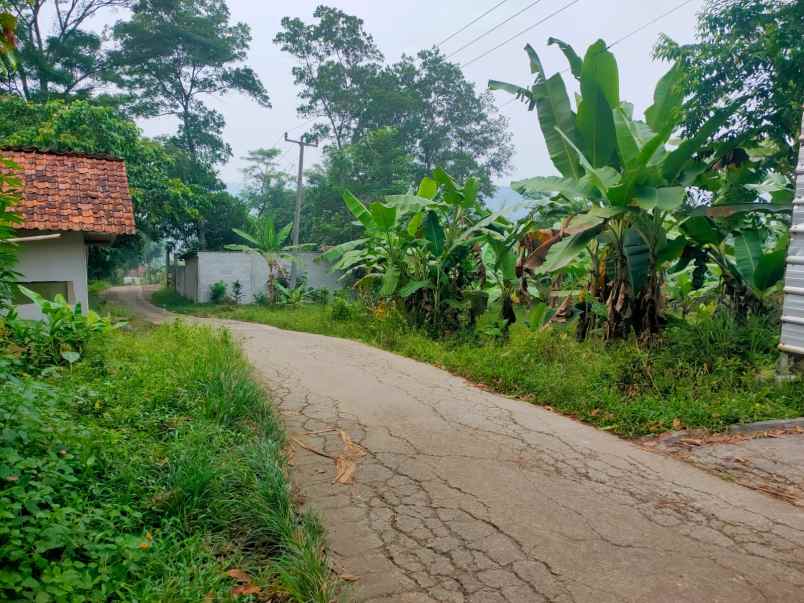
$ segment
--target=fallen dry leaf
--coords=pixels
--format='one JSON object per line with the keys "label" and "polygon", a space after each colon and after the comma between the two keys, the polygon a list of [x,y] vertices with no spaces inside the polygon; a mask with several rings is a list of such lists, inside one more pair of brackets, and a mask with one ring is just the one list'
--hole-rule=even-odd
{"label": "fallen dry leaf", "polygon": [[292,442],[304,449],[309,451],[319,456],[333,460],[336,460],[336,458],[332,456],[313,448],[301,441],[295,438],[291,438]]}
{"label": "fallen dry leaf", "polygon": [[344,443],[345,453],[352,458],[365,456],[367,453],[365,449],[354,442],[349,435],[345,432],[341,430],[339,435]]}
{"label": "fallen dry leaf", "polygon": [[242,586],[233,587],[230,592],[234,596],[241,596],[257,594],[262,591],[261,587],[253,584],[240,585]]}
{"label": "fallen dry leaf", "polygon": [[251,579],[249,575],[244,571],[240,569],[230,569],[225,573],[230,577],[241,583],[250,583]]}
{"label": "fallen dry leaf", "polygon": [[151,547],[153,540],[153,536],[150,530],[145,533],[145,541],[139,544],[138,547],[143,550],[147,550]]}
{"label": "fallen dry leaf", "polygon": [[354,474],[356,470],[356,463],[352,460],[343,456],[336,457],[336,474],[334,482],[342,484],[349,484],[353,482]]}
{"label": "fallen dry leaf", "polygon": [[355,582],[361,579],[357,576],[352,575],[348,574],[343,574],[339,576],[342,580],[349,582]]}
{"label": "fallen dry leaf", "polygon": [[672,426],[674,430],[678,430],[682,429],[683,425],[682,421],[678,418],[675,418],[672,423]]}

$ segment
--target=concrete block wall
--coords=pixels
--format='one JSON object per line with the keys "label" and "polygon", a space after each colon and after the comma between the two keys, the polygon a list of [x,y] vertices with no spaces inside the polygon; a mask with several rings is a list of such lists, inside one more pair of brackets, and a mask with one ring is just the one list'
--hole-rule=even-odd
{"label": "concrete block wall", "polygon": [[[233,252],[199,252],[185,260],[185,266],[175,266],[175,280],[177,292],[189,299],[199,303],[209,303],[212,284],[223,281],[226,285],[228,295],[232,296],[234,283],[239,280],[241,287],[241,304],[253,304],[261,293],[265,293],[268,276],[268,268],[265,259],[256,254]],[[299,273],[304,275],[306,286],[333,290],[342,288],[343,284],[339,281],[340,275],[332,272],[330,265],[320,260],[320,253],[300,253],[297,257]],[[289,275],[290,261],[283,261],[283,266]]]}
{"label": "concrete block wall", "polygon": [[268,279],[268,266],[262,257],[255,254],[232,252],[199,252],[194,259],[197,267],[197,292],[196,301],[203,303],[209,302],[212,284],[223,281],[227,287],[227,292],[231,297],[235,281],[240,281],[242,298],[241,303],[247,304],[254,303],[258,294],[265,291],[265,285]]}

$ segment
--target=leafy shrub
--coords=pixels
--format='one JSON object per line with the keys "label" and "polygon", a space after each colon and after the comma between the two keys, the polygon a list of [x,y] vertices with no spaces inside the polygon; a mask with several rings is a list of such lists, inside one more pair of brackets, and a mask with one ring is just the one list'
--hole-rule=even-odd
{"label": "leafy shrub", "polygon": [[337,296],[334,297],[330,306],[329,317],[335,321],[347,321],[353,318],[356,313],[354,305],[342,297]]}
{"label": "leafy shrub", "polygon": [[89,346],[83,360],[46,383],[21,378],[0,384],[0,601],[229,601],[233,584],[225,571],[241,567],[265,590],[290,593],[287,600],[323,602],[335,600],[320,528],[313,518],[295,512],[286,476],[282,429],[229,335],[206,329],[169,324],[143,333],[118,332]]}
{"label": "leafy shrub", "polygon": [[103,475],[111,468],[104,462],[103,437],[77,422],[65,406],[67,399],[57,388],[40,383],[12,381],[5,384],[0,391],[0,506],[0,566],[0,600],[105,600],[117,590],[109,585],[136,581],[147,542],[142,527],[142,514],[129,506],[108,504],[104,499]]}
{"label": "leafy shrub", "polygon": [[93,311],[83,312],[80,304],[72,306],[59,294],[51,301],[20,285],[19,290],[32,300],[39,308],[45,318],[41,321],[28,321],[20,319],[14,310],[9,311],[4,317],[0,318],[0,344],[5,349],[5,354],[16,358],[20,368],[25,371],[29,371],[67,363],[71,364],[79,360],[85,348],[94,337],[107,334],[122,324],[113,324],[110,319],[102,317]]}
{"label": "leafy shrub", "polygon": [[238,305],[242,303],[243,295],[242,289],[242,285],[238,279],[233,283],[232,290],[232,296],[234,303]]}
{"label": "leafy shrub", "polygon": [[214,304],[220,304],[224,302],[226,298],[227,292],[227,288],[226,283],[222,281],[218,281],[210,286],[210,302]]}

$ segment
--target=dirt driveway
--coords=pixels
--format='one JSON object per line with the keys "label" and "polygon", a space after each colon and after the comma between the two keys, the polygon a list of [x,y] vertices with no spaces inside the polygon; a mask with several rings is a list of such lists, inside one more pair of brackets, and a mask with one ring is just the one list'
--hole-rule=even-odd
{"label": "dirt driveway", "polygon": [[[804,514],[802,510],[540,408],[480,390],[440,369],[353,342],[234,321],[209,321],[226,326],[242,340],[244,350],[272,394],[295,441],[293,478],[308,504],[319,512],[327,529],[333,561],[340,572],[354,579],[354,601],[609,602],[707,602],[804,601]],[[111,294],[152,321],[174,318],[146,303],[140,288],[119,288]]]}

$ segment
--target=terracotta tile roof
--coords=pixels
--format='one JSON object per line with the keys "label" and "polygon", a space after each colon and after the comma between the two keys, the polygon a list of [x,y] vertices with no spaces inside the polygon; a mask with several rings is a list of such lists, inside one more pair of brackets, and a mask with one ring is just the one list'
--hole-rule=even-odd
{"label": "terracotta tile roof", "polygon": [[27,230],[44,230],[77,231],[116,234],[134,234],[135,224],[125,165],[122,160],[67,153],[53,153],[23,150],[0,150],[0,156],[16,163],[22,169],[16,175],[23,181],[23,201],[15,209],[24,220],[17,228]]}

